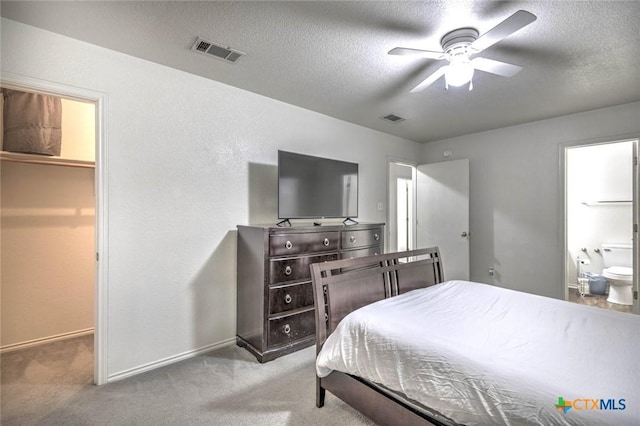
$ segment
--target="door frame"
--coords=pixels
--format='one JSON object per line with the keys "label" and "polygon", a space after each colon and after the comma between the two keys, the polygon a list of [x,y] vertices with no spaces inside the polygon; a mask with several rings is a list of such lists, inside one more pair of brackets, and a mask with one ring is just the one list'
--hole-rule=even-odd
{"label": "door frame", "polygon": [[[387,222],[385,233],[386,240],[385,245],[385,251],[389,250],[391,238],[391,228],[397,224],[392,221],[392,215],[391,211],[396,201],[391,199],[392,192],[391,187],[396,185],[395,179],[392,183],[392,164],[395,164],[410,167],[412,171],[413,190],[412,199],[412,207],[413,225],[411,235],[411,247],[418,248],[418,234],[420,226],[418,224],[418,193],[419,189],[418,180],[418,167],[436,164],[445,162],[428,163],[422,164],[395,157],[387,156],[387,182],[386,186],[388,207],[386,212]],[[470,243],[468,239],[470,223],[467,223],[467,239],[468,243],[467,250],[467,271],[469,278],[471,273],[470,266]],[[467,161],[467,172],[470,173],[469,163],[469,159],[458,159],[446,161],[447,162],[464,160]],[[471,185],[469,180],[468,185]]]}
{"label": "door frame", "polygon": [[[572,148],[586,147],[590,146],[621,142],[636,141],[634,145],[634,153],[637,157],[638,151],[638,144],[640,144],[640,134],[626,134],[564,143],[559,145],[559,175],[560,179],[559,204],[561,211],[560,229],[562,253],[563,258],[562,263],[562,276],[561,285],[563,286],[562,293],[564,296],[564,300],[568,300],[567,272],[568,262],[567,250],[568,252],[567,199],[567,151]],[[632,203],[632,220],[636,230],[632,231],[633,249],[633,289],[635,293],[639,290],[640,274],[638,269],[640,268],[640,258],[639,254],[640,248],[639,234],[637,228],[640,223],[640,214],[638,204],[640,201],[638,194],[640,188],[638,180],[638,164],[633,168]],[[634,297],[633,304],[633,312],[640,315],[640,300]]]}
{"label": "door frame", "polygon": [[102,92],[38,79],[22,75],[2,71],[0,75],[2,86],[11,89],[46,94],[81,101],[95,103],[95,145],[95,245],[96,261],[94,271],[94,384],[101,385],[108,381],[107,357],[108,353],[108,329],[107,325],[108,315],[107,293],[108,273],[107,261],[108,255],[108,196],[107,161],[108,157],[107,138],[108,95]]}
{"label": "door frame", "polygon": [[[386,198],[387,202],[386,217],[385,236],[385,252],[389,251],[389,246],[391,242],[391,228],[397,224],[392,222],[392,216],[391,209],[395,207],[396,200],[391,199],[392,192],[391,189],[391,168],[392,168],[391,164],[395,164],[403,166],[410,167],[412,171],[412,180],[414,183],[412,197],[412,215],[414,221],[410,238],[411,238],[411,247],[416,248],[417,233],[415,224],[416,216],[416,210],[417,188],[416,182],[417,174],[417,163],[401,158],[388,156],[387,161]],[[397,184],[394,180],[393,185]]]}

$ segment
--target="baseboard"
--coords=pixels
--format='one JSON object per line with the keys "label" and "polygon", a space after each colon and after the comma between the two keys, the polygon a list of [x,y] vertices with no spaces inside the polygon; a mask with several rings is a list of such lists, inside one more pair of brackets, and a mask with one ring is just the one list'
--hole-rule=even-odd
{"label": "baseboard", "polygon": [[72,332],[55,335],[13,344],[11,344],[0,347],[0,354],[8,352],[27,348],[73,338],[88,335],[94,333],[94,327],[85,329]]}
{"label": "baseboard", "polygon": [[108,376],[107,382],[112,382],[124,379],[139,374],[162,367],[200,355],[207,352],[234,345],[236,340],[235,335],[233,338],[209,345],[190,351],[185,352],[169,357],[120,372]]}

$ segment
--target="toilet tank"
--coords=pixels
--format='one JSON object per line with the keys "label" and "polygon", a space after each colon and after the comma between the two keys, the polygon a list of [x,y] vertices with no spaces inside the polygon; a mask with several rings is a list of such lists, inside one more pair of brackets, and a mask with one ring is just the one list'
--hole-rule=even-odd
{"label": "toilet tank", "polygon": [[632,245],[618,244],[603,244],[602,247],[603,260],[605,268],[613,266],[632,267],[633,260],[632,259]]}

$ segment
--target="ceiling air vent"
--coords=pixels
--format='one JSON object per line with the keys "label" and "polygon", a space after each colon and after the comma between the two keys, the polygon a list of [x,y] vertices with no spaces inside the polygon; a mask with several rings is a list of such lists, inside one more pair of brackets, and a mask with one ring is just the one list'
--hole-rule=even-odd
{"label": "ceiling air vent", "polygon": [[205,54],[234,64],[241,56],[247,55],[245,53],[222,45],[216,44],[198,37],[191,50]]}
{"label": "ceiling air vent", "polygon": [[388,114],[388,115],[381,117],[379,117],[383,120],[393,123],[398,123],[404,121],[405,119],[401,117],[394,114]]}

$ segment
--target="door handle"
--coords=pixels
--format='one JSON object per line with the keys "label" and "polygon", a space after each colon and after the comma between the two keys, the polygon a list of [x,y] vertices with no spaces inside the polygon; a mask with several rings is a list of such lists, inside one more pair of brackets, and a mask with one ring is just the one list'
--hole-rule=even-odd
{"label": "door handle", "polygon": [[464,237],[468,237],[469,236],[468,232],[464,231],[459,235],[464,238]]}

